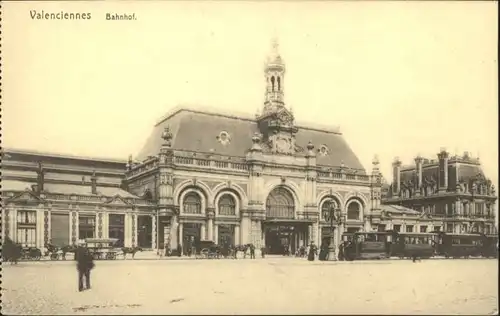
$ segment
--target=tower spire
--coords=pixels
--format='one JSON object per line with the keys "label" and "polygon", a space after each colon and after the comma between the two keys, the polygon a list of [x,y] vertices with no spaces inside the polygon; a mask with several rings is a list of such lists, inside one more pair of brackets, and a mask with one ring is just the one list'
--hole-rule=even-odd
{"label": "tower spire", "polygon": [[274,37],[272,40],[272,50],[273,54],[278,55],[279,55],[279,42],[277,37]]}
{"label": "tower spire", "polygon": [[266,80],[266,88],[263,115],[275,112],[284,107],[284,83],[285,65],[279,51],[279,43],[276,37],[271,40],[271,52],[267,59],[264,71]]}

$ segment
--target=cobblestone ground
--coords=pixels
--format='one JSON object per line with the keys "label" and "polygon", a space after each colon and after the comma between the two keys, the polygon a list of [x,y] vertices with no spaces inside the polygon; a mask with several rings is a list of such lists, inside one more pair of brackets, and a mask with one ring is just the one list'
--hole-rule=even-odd
{"label": "cobblestone ground", "polygon": [[353,314],[357,313],[396,314],[497,314],[498,288],[498,260],[427,260],[420,263],[399,260],[354,262],[309,262],[303,259],[289,258],[269,258],[250,260],[152,260],[98,261],[92,273],[92,290],[77,292],[77,276],[74,262],[54,262],[20,263],[16,266],[3,265],[2,278],[2,314],[222,314]]}

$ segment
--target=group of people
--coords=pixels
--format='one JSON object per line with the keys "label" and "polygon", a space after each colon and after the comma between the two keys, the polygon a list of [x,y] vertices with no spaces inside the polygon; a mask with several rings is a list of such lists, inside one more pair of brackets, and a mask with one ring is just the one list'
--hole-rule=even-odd
{"label": "group of people", "polygon": [[[313,243],[315,242],[311,242],[306,251],[308,255],[308,260],[310,261],[314,261],[317,254],[318,256],[318,260],[323,261],[324,261],[328,260],[330,255],[329,244],[327,243],[322,243],[322,244],[319,250],[319,255],[318,252],[318,247]],[[338,260],[345,260],[345,254],[344,249],[346,245],[344,244],[346,243],[342,243],[339,245],[338,252]]]}

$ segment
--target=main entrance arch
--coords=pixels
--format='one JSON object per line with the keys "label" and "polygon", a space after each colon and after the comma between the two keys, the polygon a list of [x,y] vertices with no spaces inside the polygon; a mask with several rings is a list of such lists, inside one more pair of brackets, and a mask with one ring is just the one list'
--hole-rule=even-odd
{"label": "main entrance arch", "polygon": [[266,200],[266,221],[264,222],[265,242],[267,253],[272,254],[285,254],[289,252],[294,253],[301,244],[300,237],[302,238],[302,244],[304,244],[307,230],[307,226],[304,222],[296,220],[296,204],[293,193],[287,188],[282,186],[278,186],[270,192]]}
{"label": "main entrance arch", "polygon": [[291,192],[287,189],[283,187],[279,186],[270,192],[267,198],[266,203],[266,218],[280,218],[293,219],[295,214],[295,203],[294,198]]}

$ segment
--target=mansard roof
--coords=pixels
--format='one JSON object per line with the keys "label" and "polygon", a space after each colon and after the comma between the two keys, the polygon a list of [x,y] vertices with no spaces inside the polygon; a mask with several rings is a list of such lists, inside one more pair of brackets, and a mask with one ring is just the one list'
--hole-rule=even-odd
{"label": "mansard roof", "polygon": [[[2,154],[2,192],[18,192],[31,191],[33,186],[37,184],[38,163],[41,162],[44,170],[43,193],[53,194],[91,196],[98,196],[110,198],[116,197],[129,198],[141,202],[141,198],[120,188],[121,182],[124,177],[126,161],[97,158],[83,157],[14,149],[3,149]],[[91,175],[95,173],[97,180],[97,194],[92,194]]]}
{"label": "mansard roof", "polygon": [[[484,178],[484,173],[478,159],[473,159],[467,160],[454,156],[449,159],[448,166],[448,177],[451,178],[467,182],[480,174]],[[425,160],[422,169],[422,174],[424,181],[430,181],[434,180],[437,181],[439,173],[439,162],[436,160]],[[401,183],[407,183],[411,180],[414,184],[417,178],[415,164],[401,167]]]}
{"label": "mansard roof", "polygon": [[[44,183],[44,192],[49,193],[69,195],[73,194],[78,195],[92,195],[90,184],[83,185],[67,184]],[[97,186],[97,195],[108,197],[112,197],[119,196],[125,198],[141,199],[140,198],[118,187],[107,187]],[[2,180],[2,191],[22,191],[31,190],[32,186],[36,184],[36,180],[32,182],[15,180]]]}
{"label": "mansard roof", "polygon": [[[259,130],[256,118],[247,114],[225,113],[211,109],[197,107],[183,106],[175,109],[155,125],[152,132],[136,158],[141,161],[150,156],[154,156],[159,153],[162,142],[161,134],[168,125],[173,135],[172,148],[180,150],[208,153],[238,157],[244,157],[252,145],[252,136]],[[299,122],[297,126],[296,145],[305,148],[310,140],[318,150],[323,145],[327,146],[329,154],[325,155],[317,155],[317,165],[333,167],[340,166],[343,162],[346,167],[364,172],[364,168],[340,132],[338,128],[321,126],[317,124],[310,124],[306,125]],[[223,144],[217,138],[223,130],[231,137],[229,143]]]}

